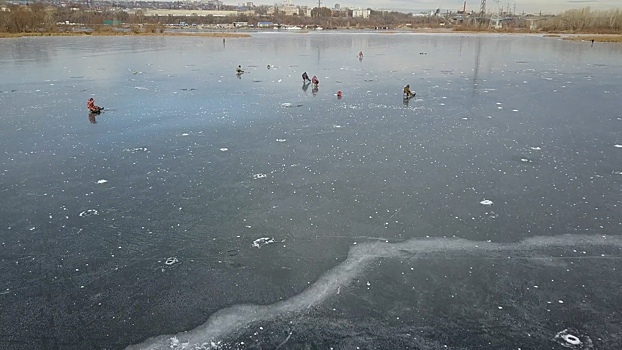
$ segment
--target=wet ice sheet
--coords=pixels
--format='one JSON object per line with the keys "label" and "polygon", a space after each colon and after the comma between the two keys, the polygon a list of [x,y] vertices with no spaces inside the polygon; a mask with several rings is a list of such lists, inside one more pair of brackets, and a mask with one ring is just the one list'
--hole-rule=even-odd
{"label": "wet ice sheet", "polygon": [[[190,331],[179,333],[174,336],[161,336],[139,345],[128,347],[128,349],[144,349],[161,350],[182,348],[193,349],[212,348],[212,344],[220,344],[224,338],[253,324],[271,321],[276,318],[302,312],[339,293],[340,287],[347,287],[352,280],[362,274],[369,265],[379,259],[386,258],[397,259],[412,256],[429,259],[438,255],[455,253],[476,255],[482,258],[489,258],[506,253],[510,258],[517,253],[521,259],[526,256],[538,257],[547,250],[559,248],[567,250],[573,247],[580,247],[590,250],[601,250],[616,246],[618,253],[622,247],[622,239],[617,237],[566,235],[558,237],[534,237],[519,243],[511,244],[500,244],[451,239],[413,240],[395,244],[380,242],[358,245],[351,250],[346,261],[336,267],[321,277],[308,289],[288,300],[265,306],[255,305],[241,305],[222,310],[215,314],[204,324]],[[592,344],[590,337],[574,331],[574,335],[566,329],[554,335],[554,339],[566,347],[580,349],[590,349]],[[367,281],[366,286],[372,285]]]}
{"label": "wet ice sheet", "polygon": [[[200,38],[30,38],[0,42],[0,106],[0,195],[1,267],[5,273],[1,289],[3,346],[17,339],[30,342],[31,348],[53,347],[54,342],[78,349],[96,346],[114,348],[139,343],[147,337],[195,329],[220,310],[240,304],[270,305],[299,295],[346,259],[349,250],[371,240],[394,244],[418,237],[460,237],[475,242],[514,243],[529,237],[571,234],[617,234],[621,220],[618,211],[620,136],[619,47],[606,45],[596,49],[545,38],[371,34],[256,35],[251,39],[216,41]],[[554,307],[572,308],[583,295],[594,293],[601,300],[618,296],[615,284],[620,261],[614,254],[593,262],[598,253],[578,247],[571,260],[555,255],[556,269],[535,269],[529,279],[515,260],[495,255],[481,263],[510,260],[503,270],[486,264],[481,273],[462,271],[455,278],[474,275],[472,285],[483,285],[487,275],[517,278],[508,290],[545,290],[547,282],[561,275],[575,284],[556,284],[529,324],[540,325],[539,334],[554,346],[554,332],[542,319],[569,320]],[[424,298],[418,310],[438,310],[466,292],[463,284],[443,283],[403,286],[393,258],[378,264],[378,271],[363,269],[359,290],[374,293],[364,296],[349,291],[360,282],[337,285],[338,303],[353,305],[334,319],[370,320],[370,328],[392,335],[396,329],[379,321],[395,315],[406,321],[397,335],[436,325],[426,336],[433,350],[446,344],[439,334],[459,334],[442,316],[427,325],[382,307],[392,300],[412,302],[413,286],[419,294],[446,295],[435,290],[450,291],[446,299]],[[495,299],[505,288],[479,293],[495,300],[484,309],[510,313],[515,296]],[[510,330],[501,337],[474,332],[465,342],[486,343],[501,339],[522,339],[524,332]],[[578,320],[580,331],[606,345],[608,322],[583,326]],[[423,280],[444,281],[450,266],[429,264]],[[85,100],[91,96],[107,109],[93,123],[85,111]],[[619,320],[598,302],[588,300],[594,319]],[[300,341],[300,337],[321,337],[309,327],[289,337],[288,331],[275,343]],[[302,70],[321,78],[319,90],[301,84]],[[51,323],[79,324],[75,334],[57,333]],[[262,250],[249,244],[260,236],[280,239]],[[235,76],[231,56],[250,71],[239,79]],[[402,102],[403,85],[413,86],[418,98]],[[354,326],[335,338],[345,339],[368,331]],[[477,253],[455,266],[476,265]],[[318,305],[318,321],[337,312],[321,309]],[[355,54],[363,48],[365,59],[359,63]],[[456,315],[479,313],[467,308]],[[462,340],[457,335],[452,344],[459,348]],[[351,48],[352,61],[342,54]],[[586,278],[598,278],[581,287]],[[266,69],[267,61],[279,69]],[[33,311],[32,304],[45,306]]]}

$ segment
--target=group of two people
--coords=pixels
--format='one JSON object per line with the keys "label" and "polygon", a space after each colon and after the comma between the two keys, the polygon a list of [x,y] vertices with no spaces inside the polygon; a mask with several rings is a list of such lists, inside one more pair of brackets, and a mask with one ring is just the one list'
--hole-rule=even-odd
{"label": "group of two people", "polygon": [[313,83],[315,89],[317,89],[319,84],[319,80],[318,79],[315,75],[310,79],[306,71],[302,74],[303,84],[305,84],[308,82],[306,81]]}

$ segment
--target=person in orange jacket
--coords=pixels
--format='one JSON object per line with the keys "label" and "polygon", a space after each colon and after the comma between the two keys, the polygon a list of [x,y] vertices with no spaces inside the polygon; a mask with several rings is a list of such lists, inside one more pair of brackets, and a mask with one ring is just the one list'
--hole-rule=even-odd
{"label": "person in orange jacket", "polygon": [[89,99],[87,102],[87,106],[88,110],[92,113],[99,113],[105,108],[98,106],[96,106],[93,98],[89,98]]}

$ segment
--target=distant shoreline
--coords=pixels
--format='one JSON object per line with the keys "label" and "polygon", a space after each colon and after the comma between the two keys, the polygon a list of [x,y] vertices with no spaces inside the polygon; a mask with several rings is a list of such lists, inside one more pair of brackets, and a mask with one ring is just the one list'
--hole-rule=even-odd
{"label": "distant shoreline", "polygon": [[[606,43],[622,43],[622,34],[559,33],[525,32],[508,32],[465,30],[442,29],[436,28],[428,28],[424,29],[382,31],[372,31],[375,33],[388,35],[393,34],[413,33],[414,34],[476,34],[523,35],[527,35],[547,37],[575,41],[590,41]],[[39,37],[78,36],[147,36],[190,37],[194,36],[199,37],[226,38],[247,38],[252,37],[251,33],[229,32],[164,32],[160,33],[144,32],[120,31],[97,31],[89,32],[85,31],[83,32],[55,32],[33,33],[0,33],[0,39],[5,38]],[[288,32],[288,33],[297,34],[307,34],[311,31]],[[346,33],[349,31],[364,32],[366,31],[344,29],[342,32]],[[255,33],[262,33],[262,31],[252,32]]]}
{"label": "distant shoreline", "polygon": [[219,32],[199,32],[195,33],[187,32],[174,32],[152,33],[137,33],[129,31],[128,32],[116,31],[106,31],[100,32],[96,31],[90,32],[55,32],[33,33],[0,33],[0,38],[10,38],[33,37],[46,37],[69,36],[73,37],[78,36],[82,36],[86,37],[91,36],[100,36],[98,37],[107,36],[194,36],[203,37],[226,38],[238,38],[251,37],[251,35],[247,33]]}

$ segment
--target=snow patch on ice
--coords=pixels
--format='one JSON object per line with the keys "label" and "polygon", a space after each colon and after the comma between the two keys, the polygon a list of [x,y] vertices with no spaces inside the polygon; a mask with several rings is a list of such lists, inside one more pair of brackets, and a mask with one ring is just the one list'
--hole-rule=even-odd
{"label": "snow patch on ice", "polygon": [[78,215],[81,217],[87,217],[97,215],[99,214],[97,210],[95,209],[89,209],[84,211],[83,211]]}
{"label": "snow patch on ice", "polygon": [[481,204],[487,206],[493,205],[493,202],[491,200],[483,199],[483,200],[479,202]]}
{"label": "snow patch on ice", "polygon": [[553,339],[562,346],[566,348],[577,350],[588,350],[593,349],[593,343],[591,339],[586,335],[573,328],[569,328],[561,331],[557,333]]}
{"label": "snow patch on ice", "polygon": [[98,179],[97,184],[104,184],[108,182],[107,180],[103,179],[99,180]]}
{"label": "snow patch on ice", "polygon": [[168,257],[164,263],[169,266],[173,265],[177,263],[179,263],[179,261],[177,257]]}
{"label": "snow patch on ice", "polygon": [[133,153],[143,151],[141,152],[146,152],[149,150],[145,147],[137,147],[139,148],[125,149],[122,151],[127,152],[131,152]]}
{"label": "snow patch on ice", "polygon": [[257,173],[259,174],[255,174],[251,177],[254,179],[259,179],[266,178],[267,176],[266,174],[262,173]]}
{"label": "snow patch on ice", "polygon": [[259,238],[253,241],[252,246],[253,247],[260,248],[265,245],[276,242],[275,241],[274,238],[265,237]]}

